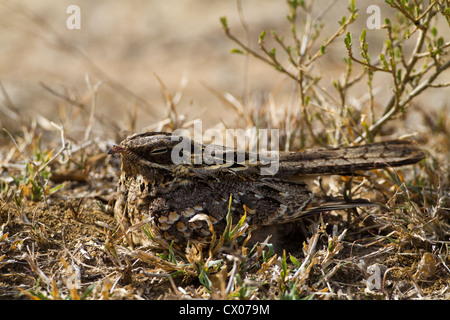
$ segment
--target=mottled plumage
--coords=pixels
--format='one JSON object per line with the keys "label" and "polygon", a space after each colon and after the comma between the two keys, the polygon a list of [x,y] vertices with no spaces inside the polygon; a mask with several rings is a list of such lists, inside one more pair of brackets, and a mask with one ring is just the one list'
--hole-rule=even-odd
{"label": "mottled plumage", "polygon": [[[359,170],[366,170],[417,163],[426,156],[409,141],[395,141],[355,147],[296,152],[279,152],[279,170],[272,175],[261,175],[261,169],[264,165],[258,162],[251,163],[247,152],[245,160],[238,163],[212,164],[190,157],[188,163],[173,164],[172,149],[182,141],[196,150],[204,150],[205,146],[182,137],[175,139],[168,133],[145,133],[130,136],[119,145],[112,147],[109,153],[122,155],[121,173],[118,190],[119,194],[115,207],[115,218],[127,227],[147,223],[154,237],[169,244],[173,241],[181,247],[188,242],[200,244],[209,243],[211,235],[207,222],[203,219],[192,219],[198,214],[206,214],[209,218],[218,234],[222,233],[226,225],[225,219],[231,194],[232,219],[237,222],[246,211],[248,223],[251,229],[295,221],[302,217],[325,211],[372,205],[367,200],[361,199],[349,201],[316,196],[311,192],[301,178],[317,175],[334,174],[347,175]],[[133,242],[138,243],[146,243],[148,238],[140,229],[133,232]],[[237,152],[233,149],[218,147],[217,158],[222,152],[224,160],[227,154]]]}

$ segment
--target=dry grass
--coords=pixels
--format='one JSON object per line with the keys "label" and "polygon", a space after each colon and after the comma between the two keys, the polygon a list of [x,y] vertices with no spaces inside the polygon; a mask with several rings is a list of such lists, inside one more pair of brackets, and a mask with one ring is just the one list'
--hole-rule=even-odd
{"label": "dry grass", "polygon": [[[42,114],[2,131],[0,154],[0,298],[5,299],[273,299],[450,299],[450,181],[449,172],[450,140],[450,120],[447,106],[435,111],[411,102],[418,84],[449,71],[440,67],[448,65],[448,39],[441,40],[429,29],[420,48],[402,56],[387,44],[384,48],[386,57],[393,57],[383,71],[385,61],[364,56],[360,61],[355,42],[352,49],[347,35],[347,49],[352,52],[334,83],[335,91],[326,90],[319,70],[295,68],[324,58],[333,41],[343,43],[343,37],[355,14],[351,9],[344,28],[321,47],[320,37],[310,37],[306,52],[292,44],[291,56],[279,53],[288,47],[276,32],[259,37],[261,51],[243,42],[239,50],[255,56],[285,74],[288,80],[259,99],[257,94],[243,97],[206,85],[229,115],[215,128],[276,128],[280,130],[280,147],[287,150],[300,150],[307,147],[344,145],[413,135],[430,156],[417,165],[399,169],[376,170],[353,178],[335,177],[315,181],[318,190],[333,195],[348,194],[370,198],[381,206],[350,212],[334,212],[303,223],[303,237],[289,250],[276,251],[270,240],[252,245],[245,221],[229,221],[229,227],[223,235],[215,233],[210,246],[205,248],[190,246],[180,251],[170,247],[133,247],[114,221],[112,214],[119,168],[117,160],[105,156],[109,147],[127,134],[118,129],[117,120],[98,116],[99,98],[108,88],[85,77],[86,91],[81,93],[67,88],[59,90],[43,84],[65,111],[63,125],[54,123]],[[194,118],[179,106],[185,98],[184,83],[173,93],[161,78],[157,77],[166,115],[144,129],[172,131],[177,128],[192,129]],[[138,130],[138,106],[144,103],[117,81],[108,84],[133,101],[126,110],[130,131]],[[376,71],[387,73],[392,73],[392,99],[379,98]],[[302,8],[293,8],[291,1],[289,23],[305,28],[298,32],[313,35],[321,30],[319,21],[305,19],[311,23],[302,25],[291,16]],[[401,20],[399,29],[387,27],[387,41],[396,42],[406,29],[420,33],[412,21]],[[2,85],[3,98],[2,119],[20,119],[18,110]],[[240,41],[223,18],[224,36]],[[278,98],[287,91],[281,88],[286,82],[291,89],[285,100]],[[115,132],[108,141],[97,132]],[[437,82],[429,82],[429,90],[445,90],[436,86]],[[398,77],[398,68],[410,73],[403,78]],[[271,50],[271,45],[279,45],[276,57]],[[306,8],[305,17],[315,17]],[[365,87],[366,95],[355,94]],[[420,125],[420,133],[410,123]],[[102,78],[102,72],[96,70],[96,76]],[[230,119],[240,119],[235,125]]]}

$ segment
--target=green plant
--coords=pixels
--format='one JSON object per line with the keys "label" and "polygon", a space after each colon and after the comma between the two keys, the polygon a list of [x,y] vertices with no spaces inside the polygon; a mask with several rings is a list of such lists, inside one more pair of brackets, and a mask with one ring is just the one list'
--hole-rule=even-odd
{"label": "green plant", "polygon": [[61,127],[61,133],[63,145],[61,149],[55,154],[49,150],[44,150],[41,145],[41,135],[33,136],[30,143],[32,150],[31,149],[32,156],[28,157],[24,152],[17,144],[14,138],[4,129],[10,136],[16,147],[26,160],[24,170],[18,175],[14,177],[14,183],[17,187],[18,191],[15,195],[15,202],[18,207],[22,206],[22,201],[24,197],[33,201],[38,202],[44,199],[47,195],[51,194],[64,187],[64,184],[60,184],[52,187],[50,183],[51,169],[50,164],[62,154],[67,148],[64,141],[64,133]]}
{"label": "green plant", "polygon": [[[263,122],[270,127],[276,127],[280,129],[281,146],[287,149],[294,148],[301,148],[308,144],[319,144],[331,146],[372,141],[386,123],[408,108],[412,100],[427,89],[449,86],[450,83],[436,83],[437,77],[450,67],[448,57],[450,42],[445,40],[442,32],[435,25],[440,16],[449,19],[448,2],[405,1],[387,0],[386,4],[395,9],[397,13],[392,21],[386,18],[386,23],[380,27],[386,31],[386,39],[383,48],[376,59],[370,58],[366,28],[359,35],[361,59],[356,58],[353,53],[353,36],[346,29],[360,17],[354,0],[349,1],[348,16],[343,16],[338,22],[337,30],[317,45],[323,30],[322,16],[330,7],[326,8],[316,16],[313,15],[313,1],[296,1],[287,0],[289,12],[287,18],[290,38],[286,39],[274,30],[261,32],[258,41],[259,51],[251,48],[232,33],[225,16],[220,19],[224,32],[238,47],[231,52],[252,56],[290,78],[296,85],[295,101],[274,120],[274,113],[269,110],[261,112],[266,118],[257,120],[247,113],[243,116],[251,127]],[[344,60],[344,71],[337,80],[332,81],[336,90],[334,94],[324,89],[324,79],[322,73],[314,67],[317,61],[327,55],[329,46],[345,34],[343,40],[348,56]],[[374,107],[379,103],[373,86],[374,78],[389,74],[390,80],[389,89],[385,89],[390,97],[379,117]],[[351,89],[366,81],[369,98],[362,103],[361,111],[351,101]],[[269,33],[276,45],[267,48],[266,39]],[[412,44],[414,48],[409,54],[405,47]]]}

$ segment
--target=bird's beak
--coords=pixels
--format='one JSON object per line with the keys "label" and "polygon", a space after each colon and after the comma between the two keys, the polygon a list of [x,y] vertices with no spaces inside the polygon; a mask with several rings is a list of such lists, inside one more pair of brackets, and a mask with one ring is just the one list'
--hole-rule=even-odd
{"label": "bird's beak", "polygon": [[124,153],[126,152],[126,149],[123,147],[119,145],[114,145],[107,153],[107,154],[111,154]]}

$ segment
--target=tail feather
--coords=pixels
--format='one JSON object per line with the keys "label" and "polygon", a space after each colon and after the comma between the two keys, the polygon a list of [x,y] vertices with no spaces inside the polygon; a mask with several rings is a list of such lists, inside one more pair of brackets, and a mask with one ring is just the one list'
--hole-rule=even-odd
{"label": "tail feather", "polygon": [[365,207],[370,207],[375,206],[378,204],[365,199],[358,199],[350,200],[328,197],[322,198],[316,198],[310,203],[305,207],[298,210],[294,209],[282,216],[276,218],[265,224],[283,224],[303,219],[309,217],[315,216],[321,213],[336,210],[345,210],[354,208]]}
{"label": "tail feather", "polygon": [[358,170],[367,170],[383,168],[390,166],[396,167],[416,163],[427,156],[425,153],[415,146],[413,142],[405,140],[392,141],[368,145],[343,148],[329,149],[300,152],[285,152],[280,154],[280,164],[277,176],[282,177],[296,175],[319,174],[338,174],[342,175],[351,174]]}
{"label": "tail feather", "polygon": [[364,199],[356,199],[354,200],[340,200],[328,201],[315,206],[314,204],[304,210],[301,217],[305,217],[305,215],[309,216],[328,211],[337,210],[343,210],[361,207],[365,207],[376,206],[377,204],[368,200]]}

